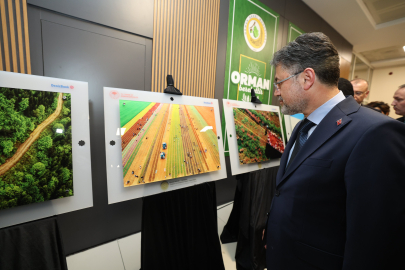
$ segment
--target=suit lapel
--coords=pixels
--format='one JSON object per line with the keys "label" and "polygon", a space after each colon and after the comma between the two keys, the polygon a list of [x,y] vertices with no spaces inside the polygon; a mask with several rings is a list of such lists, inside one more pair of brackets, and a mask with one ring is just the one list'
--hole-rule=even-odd
{"label": "suit lapel", "polygon": [[297,123],[291,135],[290,139],[287,144],[283,154],[280,161],[280,165],[278,173],[276,178],[277,180],[275,181],[278,181],[284,175],[290,151],[291,151],[292,146],[293,146],[297,136],[299,128],[302,122],[302,119],[301,121]]}
{"label": "suit lapel", "polygon": [[[281,160],[285,159],[285,163],[281,162],[280,166],[283,174],[279,177],[278,175],[276,183],[277,186],[281,184],[285,179],[301,165],[303,161],[307,158],[322,145],[336,133],[340,130],[345,126],[351,122],[351,118],[346,115],[358,110],[359,106],[354,100],[353,98],[347,98],[333,108],[324,118],[318,125],[301,150],[300,150],[295,158],[284,172],[287,158],[288,160],[288,152],[286,151],[286,155]],[[297,129],[295,132],[294,141],[292,136],[288,145],[290,150],[294,142],[297,135]],[[342,118],[340,125],[336,122]]]}

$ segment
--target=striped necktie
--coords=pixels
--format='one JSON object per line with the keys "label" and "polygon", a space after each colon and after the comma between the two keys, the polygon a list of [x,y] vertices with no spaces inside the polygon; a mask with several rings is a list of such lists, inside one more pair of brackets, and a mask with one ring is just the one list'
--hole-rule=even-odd
{"label": "striped necktie", "polygon": [[300,129],[296,139],[294,148],[289,161],[287,165],[287,169],[292,162],[297,154],[303,146],[307,140],[308,136],[308,131],[316,124],[305,118],[300,126]]}

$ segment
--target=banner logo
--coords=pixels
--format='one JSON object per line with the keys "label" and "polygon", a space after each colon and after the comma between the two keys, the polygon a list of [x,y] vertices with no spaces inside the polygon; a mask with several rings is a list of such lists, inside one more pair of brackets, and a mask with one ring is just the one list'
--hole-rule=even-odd
{"label": "banner logo", "polygon": [[231,74],[231,82],[234,84],[238,84],[237,95],[237,100],[245,101],[246,102],[250,102],[251,96],[251,89],[253,88],[258,98],[262,99],[264,95],[264,91],[270,91],[270,80],[266,79],[266,63],[250,57],[241,54],[240,57],[239,72],[234,70]]}
{"label": "banner logo", "polygon": [[68,88],[72,89],[75,88],[73,86],[63,85],[59,85],[51,84],[51,87],[53,88],[57,88],[70,89]]}
{"label": "banner logo", "polygon": [[261,17],[255,14],[251,14],[246,18],[244,26],[244,34],[246,42],[250,49],[254,51],[255,52],[260,52],[265,47],[267,38],[267,33],[265,24]]}
{"label": "banner logo", "polygon": [[119,92],[115,90],[111,90],[109,94],[112,99],[118,99],[120,97]]}

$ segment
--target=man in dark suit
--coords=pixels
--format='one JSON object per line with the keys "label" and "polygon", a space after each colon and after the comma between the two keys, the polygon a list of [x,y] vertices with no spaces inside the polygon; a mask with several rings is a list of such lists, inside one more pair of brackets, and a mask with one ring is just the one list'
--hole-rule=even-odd
{"label": "man in dark suit", "polygon": [[269,214],[265,237],[267,269],[271,270],[344,269],[366,270],[397,269],[405,269],[405,167],[405,125],[367,108],[362,107],[351,97],[346,98],[337,87],[339,76],[339,54],[328,37],[321,33],[310,33],[302,35],[276,53],[271,63],[276,67],[275,84],[275,95],[279,97],[282,112],[286,114],[304,113],[305,119],[295,127],[281,160],[276,182],[276,190]]}
{"label": "man in dark suit", "polygon": [[393,99],[394,97],[394,99],[391,105],[392,105],[397,115],[401,115],[402,117],[396,119],[399,121],[403,123],[405,123],[405,84],[404,84],[400,86],[399,86],[398,90],[395,93]]}

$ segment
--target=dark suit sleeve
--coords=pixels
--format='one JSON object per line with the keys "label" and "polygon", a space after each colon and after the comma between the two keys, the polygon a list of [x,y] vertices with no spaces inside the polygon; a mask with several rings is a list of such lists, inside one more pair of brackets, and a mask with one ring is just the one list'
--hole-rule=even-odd
{"label": "dark suit sleeve", "polygon": [[377,124],[367,130],[359,140],[354,148],[347,162],[345,172],[345,182],[347,191],[346,210],[346,217],[347,233],[343,269],[405,269],[405,262],[404,258],[405,250],[405,125],[395,121],[387,121],[382,124]]}

